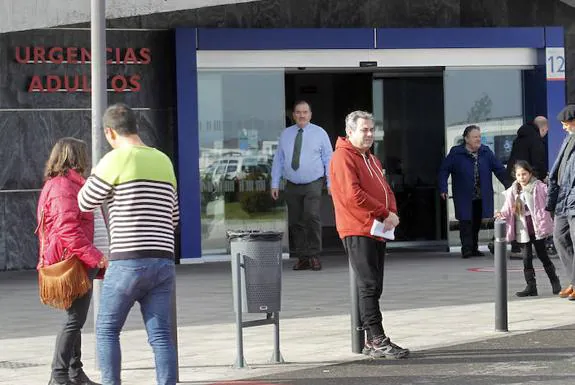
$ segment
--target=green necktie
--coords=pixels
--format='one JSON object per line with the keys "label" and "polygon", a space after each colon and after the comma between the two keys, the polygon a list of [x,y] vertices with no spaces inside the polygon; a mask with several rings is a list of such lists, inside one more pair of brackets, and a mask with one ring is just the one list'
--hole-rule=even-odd
{"label": "green necktie", "polygon": [[294,144],[292,159],[291,167],[295,172],[299,168],[300,162],[300,157],[302,144],[303,130],[302,128],[299,128],[298,133],[296,136]]}

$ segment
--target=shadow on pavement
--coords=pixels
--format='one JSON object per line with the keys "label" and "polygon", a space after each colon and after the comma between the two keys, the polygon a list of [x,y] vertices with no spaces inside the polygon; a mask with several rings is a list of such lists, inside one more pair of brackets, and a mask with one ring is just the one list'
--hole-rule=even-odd
{"label": "shadow on pavement", "polygon": [[294,371],[255,378],[260,384],[311,385],[388,385],[395,384],[458,385],[467,384],[474,385],[511,384],[566,385],[575,383],[575,367],[573,363],[575,356],[575,340],[574,325],[563,327],[516,335],[505,336],[495,339],[412,353],[411,358],[399,360],[376,360],[366,359],[334,365]]}

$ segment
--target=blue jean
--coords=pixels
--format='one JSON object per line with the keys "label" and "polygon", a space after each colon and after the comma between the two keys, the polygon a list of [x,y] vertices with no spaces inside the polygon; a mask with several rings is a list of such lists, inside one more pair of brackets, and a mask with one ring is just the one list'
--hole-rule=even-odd
{"label": "blue jean", "polygon": [[103,385],[121,385],[121,354],[119,336],[130,310],[136,301],[140,302],[141,311],[148,336],[148,341],[152,347],[155,357],[157,385],[176,385],[177,360],[175,347],[171,333],[171,311],[175,280],[175,268],[173,260],[158,258],[135,259],[111,261],[103,282],[96,328],[97,350]]}

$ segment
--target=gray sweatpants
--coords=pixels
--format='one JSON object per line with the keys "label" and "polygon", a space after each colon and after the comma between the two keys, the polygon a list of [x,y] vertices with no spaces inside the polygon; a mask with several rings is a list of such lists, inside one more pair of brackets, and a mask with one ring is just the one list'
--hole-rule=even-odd
{"label": "gray sweatpants", "polygon": [[567,216],[555,216],[554,221],[554,225],[553,238],[555,247],[565,270],[570,285],[575,285],[575,263],[573,242],[575,239],[575,217]]}

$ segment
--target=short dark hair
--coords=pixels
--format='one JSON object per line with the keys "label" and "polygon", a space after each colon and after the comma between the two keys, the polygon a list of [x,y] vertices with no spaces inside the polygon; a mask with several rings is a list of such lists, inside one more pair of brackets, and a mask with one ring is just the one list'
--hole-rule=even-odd
{"label": "short dark hair", "polygon": [[470,125],[466,127],[465,128],[463,134],[462,133],[463,138],[466,138],[472,130],[480,130],[480,127],[476,125]]}
{"label": "short dark hair", "polygon": [[138,133],[136,116],[133,110],[125,104],[121,103],[117,103],[108,107],[105,112],[103,118],[103,122],[104,128],[110,128],[116,131],[121,136],[133,135]]}
{"label": "short dark hair", "polygon": [[311,105],[308,101],[304,100],[298,100],[294,103],[293,107],[293,111],[295,111],[295,110],[298,105],[307,104],[311,112]]}

